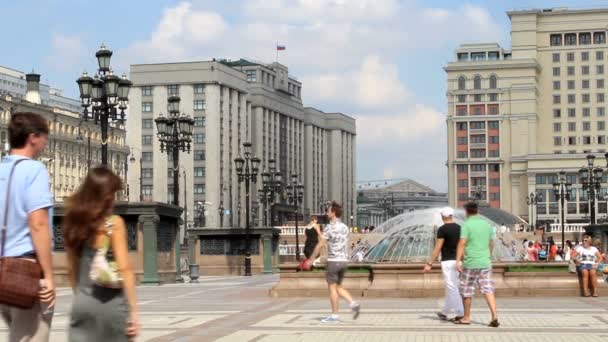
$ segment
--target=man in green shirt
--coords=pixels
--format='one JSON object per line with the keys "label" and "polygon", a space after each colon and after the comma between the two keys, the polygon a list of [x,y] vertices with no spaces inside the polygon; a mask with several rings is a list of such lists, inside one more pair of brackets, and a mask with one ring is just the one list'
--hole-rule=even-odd
{"label": "man in green shirt", "polygon": [[492,316],[492,320],[489,325],[491,327],[499,327],[496,306],[496,302],[494,292],[494,284],[491,278],[492,268],[492,254],[494,246],[495,233],[490,224],[478,214],[478,204],[475,202],[468,202],[464,207],[467,215],[467,219],[462,226],[461,231],[460,239],[457,250],[457,267],[460,274],[460,292],[463,298],[464,310],[464,317],[454,322],[457,324],[470,324],[470,318],[472,299],[477,287],[485,297]]}

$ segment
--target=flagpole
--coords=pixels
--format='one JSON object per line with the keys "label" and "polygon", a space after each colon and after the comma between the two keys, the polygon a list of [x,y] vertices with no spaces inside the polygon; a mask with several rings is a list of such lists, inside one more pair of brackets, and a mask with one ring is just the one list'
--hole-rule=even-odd
{"label": "flagpole", "polygon": [[276,57],[276,61],[278,64],[278,41],[277,41],[275,47]]}

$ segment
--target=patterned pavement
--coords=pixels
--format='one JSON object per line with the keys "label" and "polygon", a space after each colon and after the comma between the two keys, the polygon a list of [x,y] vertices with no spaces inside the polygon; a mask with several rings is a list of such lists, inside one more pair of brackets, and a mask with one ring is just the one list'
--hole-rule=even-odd
{"label": "patterned pavement", "polygon": [[[142,333],[138,341],[159,341],[276,342],[280,341],[307,342],[368,342],[410,341],[415,342],[475,342],[479,341],[496,342],[526,341],[543,342],[578,341],[585,342],[608,341],[608,298],[498,298],[501,327],[496,329],[486,327],[490,317],[482,297],[475,299],[471,326],[458,326],[438,320],[434,313],[441,304],[441,299],[362,299],[363,310],[359,320],[353,321],[344,303],[340,323],[324,324],[319,320],[328,314],[329,304],[326,299],[273,299],[267,296],[268,289],[277,281],[276,276],[256,276],[251,278],[237,277],[205,277],[200,284],[183,284],[138,288],[138,297],[141,314]],[[61,289],[59,294],[51,341],[66,341],[71,292],[67,289]],[[7,329],[0,322],[0,341],[7,340]]]}

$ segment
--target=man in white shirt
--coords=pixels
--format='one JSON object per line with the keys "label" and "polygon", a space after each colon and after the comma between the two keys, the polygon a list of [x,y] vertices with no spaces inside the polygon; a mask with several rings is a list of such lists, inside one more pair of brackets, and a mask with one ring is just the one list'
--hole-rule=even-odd
{"label": "man in white shirt", "polygon": [[326,225],[315,249],[313,253],[307,262],[310,263],[319,255],[322,247],[327,246],[328,254],[326,270],[326,278],[328,285],[330,301],[332,309],[332,314],[321,321],[324,323],[330,323],[339,322],[339,296],[348,301],[353,314],[354,319],[358,318],[360,311],[360,305],[353,300],[351,295],[348,290],[343,287],[342,284],[348,265],[348,249],[347,245],[349,237],[349,228],[339,219],[342,215],[343,209],[335,200],[330,206],[327,213],[330,223]]}

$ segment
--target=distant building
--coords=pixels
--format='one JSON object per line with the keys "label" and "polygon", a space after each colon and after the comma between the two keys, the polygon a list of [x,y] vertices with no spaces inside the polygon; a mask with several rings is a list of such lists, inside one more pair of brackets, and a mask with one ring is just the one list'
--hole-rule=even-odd
{"label": "distant building", "polygon": [[415,181],[408,179],[401,179],[403,180],[360,182],[357,185],[357,226],[361,227],[370,226],[377,226],[390,218],[398,215],[402,213],[418,209],[446,206],[448,202],[447,194],[436,191]]}

